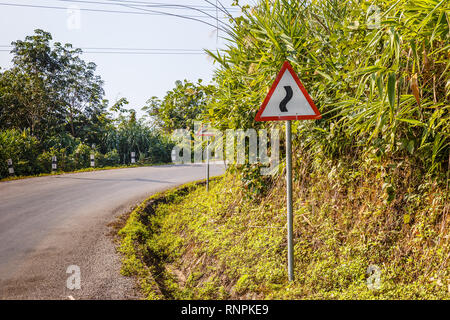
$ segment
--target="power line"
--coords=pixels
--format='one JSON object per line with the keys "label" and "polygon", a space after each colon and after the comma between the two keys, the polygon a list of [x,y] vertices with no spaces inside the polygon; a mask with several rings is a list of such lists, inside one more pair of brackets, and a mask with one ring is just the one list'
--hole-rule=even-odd
{"label": "power line", "polygon": [[[204,16],[180,15],[174,15],[166,12],[153,10],[150,12],[131,11],[113,10],[102,9],[84,8],[79,8],[80,11],[94,12],[113,13],[125,14],[148,15],[165,15],[182,17],[189,18],[202,18],[209,19]],[[0,6],[22,7],[33,8],[52,9],[63,10],[67,10],[69,7],[54,6],[42,5],[22,4],[12,3],[0,3]],[[205,21],[200,21],[203,22]]]}
{"label": "power line", "polygon": [[[216,8],[216,10],[223,12],[225,15],[227,17],[234,21],[237,25],[237,22],[233,16],[231,14],[223,5],[219,0],[216,0],[216,4],[213,3],[208,0],[203,0],[206,2],[215,8]],[[217,4],[217,3],[220,5],[219,7]],[[233,32],[228,32],[229,34]]]}
{"label": "power line", "polygon": [[[101,51],[83,51],[82,54],[122,54],[143,55],[204,55],[207,53],[205,52],[194,52],[166,51],[157,52],[153,51],[152,52],[148,51],[107,51],[103,50]],[[10,50],[4,49],[0,49],[0,52],[6,52],[10,53],[12,51]]]}
{"label": "power line", "polygon": [[207,53],[197,52],[144,52],[140,51],[136,52],[116,51],[87,51],[82,53],[87,54],[118,54],[145,55],[203,55]]}
{"label": "power line", "polygon": [[[111,13],[150,15],[167,15],[197,21],[208,25],[222,31],[227,32],[227,26],[218,17],[218,9],[222,12],[229,14],[219,0],[218,3],[223,7],[221,8],[217,6],[217,0],[214,6],[210,1],[206,1],[207,3],[212,4],[213,9],[209,6],[190,6],[174,4],[168,4],[153,2],[114,0],[105,0],[109,3],[99,1],[73,0],[59,0],[63,2],[73,2],[89,4],[112,5],[120,5],[131,9],[140,10],[138,11],[131,11],[113,10],[86,8],[79,8],[80,11],[102,12]],[[81,48],[79,49],[94,50],[103,50],[101,51],[84,51],[84,53],[98,53],[137,54],[139,52],[134,53],[134,51],[165,51],[163,52],[142,52],[138,54],[176,54],[174,51],[180,51],[180,54],[185,54],[188,52],[194,53],[196,51],[201,51],[195,54],[204,54],[203,50],[193,49],[160,49],[154,48],[150,49],[140,48]],[[169,7],[181,9],[182,8],[195,10],[207,15],[205,16],[198,16],[174,14],[168,12],[152,10],[141,8],[145,3],[145,6],[160,7]],[[0,6],[26,7],[33,8],[55,9],[60,10],[67,10],[67,7],[40,5],[9,3],[0,2]],[[216,11],[216,17],[213,16],[198,8],[209,8]],[[197,18],[197,17],[206,18],[206,19],[210,18],[216,20],[216,26],[210,23]],[[118,50],[127,50],[133,52],[116,52]],[[11,48],[13,46],[1,45],[0,46],[1,47]],[[116,50],[116,51],[106,52],[104,50]],[[130,2],[137,5],[130,6]],[[219,26],[219,22],[226,26]],[[2,52],[6,52],[10,50],[0,50]]]}
{"label": "power line", "polygon": [[[116,50],[145,51],[197,51],[202,52],[205,50],[203,49],[179,48],[142,48],[122,47],[76,47],[83,50]],[[0,45],[0,47],[14,48],[14,46],[12,45]]]}
{"label": "power line", "polygon": [[[214,8],[206,7],[210,9],[203,9],[203,7],[199,7],[191,5],[182,4],[144,4],[146,5],[139,4],[135,4],[127,1],[117,0],[94,1],[90,0],[58,0],[64,2],[76,3],[91,4],[111,6],[118,6],[130,8],[138,10],[145,10],[145,8],[175,9],[176,10],[191,10],[199,12],[212,19],[216,20],[220,17],[215,17],[206,11],[215,10]],[[190,17],[205,18],[207,17],[201,16],[187,16]],[[225,18],[227,16],[221,16],[220,18]],[[139,3],[144,3],[142,2],[136,2]],[[153,10],[148,10],[151,12]]]}
{"label": "power line", "polygon": [[[205,24],[212,27],[216,28],[217,26],[201,19],[208,19],[208,17],[202,16],[198,16],[175,14],[171,13],[162,11],[144,9],[139,7],[135,7],[123,4],[121,5],[133,9],[140,10],[138,11],[127,11],[113,10],[99,9],[83,8],[79,8],[80,11],[102,12],[113,13],[129,14],[152,15],[163,15],[181,18],[191,20]],[[63,10],[69,9],[65,7],[53,6],[48,6],[24,4],[0,3],[0,6],[26,7],[33,8],[56,9]],[[205,12],[202,12],[214,20],[217,19]],[[227,32],[227,30],[220,28],[221,31]],[[223,24],[222,20],[219,22]],[[202,11],[197,9],[195,10]],[[77,1],[73,0],[71,1]]]}
{"label": "power line", "polygon": [[[113,0],[105,0],[101,2],[97,1],[77,0],[58,0],[64,2],[86,3],[106,5],[129,5],[147,7],[167,8],[178,9],[200,9],[203,11],[216,11],[216,8],[210,6],[206,6],[190,4],[181,4],[167,3],[153,2],[135,1]],[[241,10],[237,8],[227,8],[228,11],[232,11],[237,12]]]}
{"label": "power line", "polygon": [[[143,54],[201,54],[205,54],[205,49],[173,48],[143,48],[121,47],[75,47],[75,49],[81,49],[83,53],[110,53],[108,52],[115,53],[121,53],[119,52],[128,53],[132,53],[136,52],[137,53],[141,52]],[[0,48],[10,48],[8,49],[0,49],[0,51],[5,52],[9,52],[15,47],[11,45],[0,45]]]}
{"label": "power line", "polygon": [[100,54],[104,53],[105,54],[134,54],[153,55],[203,55],[207,53],[205,52],[140,52],[142,51],[135,52],[115,51],[89,51],[91,52],[86,51],[82,53],[89,54],[93,53],[96,54]]}
{"label": "power line", "polygon": [[[192,17],[169,13],[164,13],[167,15],[182,18],[200,22],[213,27],[216,28],[216,26],[208,22]],[[158,11],[146,9],[132,6],[128,5],[122,5],[129,8],[130,8],[139,10],[147,12],[156,12]],[[209,16],[214,19],[216,19],[214,17],[206,13],[203,13],[208,16]],[[226,31],[225,29],[220,28],[220,30]]]}
{"label": "power line", "polygon": [[114,47],[82,47],[79,49],[94,50],[127,50],[148,51],[181,51],[196,52],[194,51],[202,52],[205,50],[203,49],[191,49],[171,48],[134,48]]}
{"label": "power line", "polygon": [[[165,5],[168,3],[154,2],[137,1],[131,0],[133,1],[119,0],[109,0],[111,1],[129,3],[150,4],[151,5],[155,4],[156,5]],[[215,10],[215,8],[210,6],[203,5],[185,4],[193,7],[204,8],[214,10]],[[238,11],[241,9],[230,7],[226,8],[231,11]]]}
{"label": "power line", "polygon": [[[207,0],[203,0],[206,2],[216,9],[222,12],[227,16],[230,17],[231,15],[228,9],[224,7],[222,3],[220,1],[216,0],[216,4],[213,3]],[[217,4],[217,3],[221,5],[219,7]]]}

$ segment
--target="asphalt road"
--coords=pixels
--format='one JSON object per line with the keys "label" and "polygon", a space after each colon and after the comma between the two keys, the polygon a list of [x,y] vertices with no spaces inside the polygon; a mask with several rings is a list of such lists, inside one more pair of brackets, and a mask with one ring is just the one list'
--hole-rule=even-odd
{"label": "asphalt road", "polygon": [[[205,177],[205,164],[191,164],[119,169],[34,178],[0,183],[0,299],[135,299],[140,298],[133,279],[119,275],[121,257],[116,251],[108,224],[112,222],[153,193]],[[67,279],[74,274],[66,272],[71,265],[79,266],[81,289],[67,289]],[[210,176],[221,175],[225,168],[220,164],[211,164]]]}

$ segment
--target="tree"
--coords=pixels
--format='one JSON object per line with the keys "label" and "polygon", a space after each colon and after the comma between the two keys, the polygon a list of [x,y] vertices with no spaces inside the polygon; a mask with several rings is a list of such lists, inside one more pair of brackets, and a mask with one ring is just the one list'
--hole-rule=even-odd
{"label": "tree", "polygon": [[0,70],[0,167],[0,177],[4,177],[8,174],[6,159],[13,158],[18,174],[37,174],[51,170],[51,157],[56,154],[59,162],[58,169],[71,170],[89,165],[89,157],[94,143],[98,166],[130,163],[131,152],[136,152],[138,161],[153,162],[170,162],[170,154],[173,144],[142,119],[138,119],[134,109],[124,108],[129,102],[123,97],[108,110],[109,101],[104,98],[103,81],[96,73],[96,65],[81,58],[82,50],[73,48],[71,44],[52,43],[52,35],[42,30],[35,30],[35,34],[13,43],[13,67],[7,70]]}
{"label": "tree", "polygon": [[102,107],[102,98],[104,94],[103,86],[103,82],[100,77],[95,75],[96,64],[83,61],[79,56],[83,52],[79,49],[72,49],[72,45],[68,44],[63,46],[59,43],[55,43],[55,51],[58,55],[61,66],[60,81],[58,81],[60,97],[66,107],[67,119],[71,134],[75,137],[80,136],[80,131],[89,123],[88,118],[97,113]]}
{"label": "tree", "polygon": [[62,125],[64,120],[64,109],[62,104],[58,100],[58,93],[54,85],[58,82],[58,70],[61,69],[56,52],[52,51],[49,43],[52,39],[51,34],[41,30],[35,30],[35,35],[26,37],[24,41],[19,40],[13,43],[14,47],[12,51],[14,55],[13,62],[13,67],[8,73],[10,84],[9,93],[15,96],[18,105],[11,105],[10,113],[13,117],[16,107],[20,112],[26,122],[26,127],[30,128],[31,134],[39,138],[43,138],[53,133],[53,131]]}
{"label": "tree", "polygon": [[43,141],[48,137],[66,131],[66,125],[71,135],[85,140],[85,134],[90,131],[93,118],[101,116],[106,112],[105,101],[103,101],[103,82],[99,76],[95,75],[96,65],[92,63],[87,63],[80,58],[82,51],[78,49],[73,49],[71,44],[55,43],[53,48],[50,44],[52,37],[50,33],[38,29],[33,36],[27,36],[24,41],[20,40],[13,42],[13,67],[0,75],[0,107],[2,111],[0,118],[0,128],[7,128],[30,129],[31,134]]}
{"label": "tree", "polygon": [[214,90],[213,85],[201,85],[202,81],[200,78],[196,84],[187,80],[181,81],[176,81],[176,87],[167,93],[163,100],[159,100],[157,97],[153,97],[148,100],[146,105],[142,110],[146,112],[151,118],[156,126],[165,132],[169,133],[176,129],[183,128],[192,128],[194,120],[199,119],[212,97]]}

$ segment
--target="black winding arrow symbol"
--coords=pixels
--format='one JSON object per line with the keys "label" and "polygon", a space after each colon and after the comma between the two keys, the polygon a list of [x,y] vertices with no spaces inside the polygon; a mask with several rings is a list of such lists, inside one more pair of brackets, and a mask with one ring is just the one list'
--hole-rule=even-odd
{"label": "black winding arrow symbol", "polygon": [[293,91],[291,86],[284,86],[285,92],[286,90],[286,95],[284,99],[280,102],[279,107],[281,112],[286,112],[288,111],[286,107],[287,103],[290,101],[293,95]]}

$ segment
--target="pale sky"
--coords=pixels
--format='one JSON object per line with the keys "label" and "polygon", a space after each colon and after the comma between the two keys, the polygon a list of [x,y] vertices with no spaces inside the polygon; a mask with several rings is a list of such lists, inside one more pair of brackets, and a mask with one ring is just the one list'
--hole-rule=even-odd
{"label": "pale sky", "polygon": [[[127,52],[155,52],[134,49],[168,49],[170,53],[179,52],[171,49],[187,49],[194,50],[223,48],[225,41],[220,38],[221,32],[218,40],[215,28],[199,22],[164,15],[130,14],[80,10],[78,21],[76,10],[69,11],[65,8],[77,6],[79,8],[97,10],[145,12],[124,6],[125,2],[136,5],[147,5],[146,10],[155,10],[184,15],[198,16],[203,14],[193,10],[182,9],[172,6],[165,8],[147,7],[154,4],[179,5],[194,5],[201,9],[209,8],[208,13],[215,16],[216,12],[210,4],[202,0],[183,1],[179,0],[131,0],[119,1],[121,5],[115,0],[81,0],[77,1],[51,0],[0,0],[0,68],[5,69],[10,68],[12,55],[2,50],[7,50],[11,42],[33,34],[35,29],[42,29],[52,34],[53,40],[63,43],[72,43],[74,47],[85,48],[108,48],[106,49],[88,49],[92,51],[124,52],[120,48],[132,48]],[[167,91],[172,89],[176,80],[188,79],[194,81],[200,78],[207,83],[211,81],[215,67],[211,59],[204,54],[134,54],[91,53],[83,53],[83,60],[97,63],[97,72],[105,82],[104,86],[106,97],[112,103],[122,97],[126,97],[130,103],[128,107],[139,111],[147,99],[153,96],[163,97]],[[16,7],[3,4],[13,4],[33,6],[47,6],[52,8]],[[223,0],[221,4],[230,9],[232,0]],[[216,26],[214,19],[202,19]],[[239,14],[234,11],[234,16]],[[201,51],[189,51],[197,53]]]}

